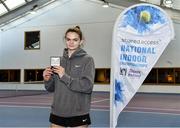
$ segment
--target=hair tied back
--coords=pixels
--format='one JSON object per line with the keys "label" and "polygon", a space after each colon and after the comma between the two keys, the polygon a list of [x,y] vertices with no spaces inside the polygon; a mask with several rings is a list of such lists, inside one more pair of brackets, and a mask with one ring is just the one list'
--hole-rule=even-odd
{"label": "hair tied back", "polygon": [[76,29],[80,30],[80,27],[79,26],[75,26],[75,30]]}

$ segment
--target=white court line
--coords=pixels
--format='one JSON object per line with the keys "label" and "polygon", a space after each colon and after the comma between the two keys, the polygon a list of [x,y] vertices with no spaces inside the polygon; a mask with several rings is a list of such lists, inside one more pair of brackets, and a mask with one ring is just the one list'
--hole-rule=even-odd
{"label": "white court line", "polygon": [[97,100],[90,102],[92,103],[96,103],[106,101],[110,100],[109,99],[108,97],[107,99]]}
{"label": "white court line", "polygon": [[110,111],[107,109],[91,109],[89,110],[98,111]]}
{"label": "white court line", "polygon": [[50,107],[40,106],[31,106],[17,105],[0,105],[0,107],[4,107],[13,108],[46,108],[46,109],[51,107],[49,106]]}
{"label": "white court line", "polygon": [[[178,115],[179,117],[180,114],[170,113],[166,113],[162,112],[164,113],[160,112],[150,112],[138,111],[134,111],[124,110],[121,112],[127,112],[131,113],[129,112],[134,113],[142,113],[155,114],[170,115]],[[50,109],[50,107],[35,106],[20,106],[12,105],[14,106],[10,105],[12,106],[6,105],[0,105],[0,107],[13,108],[37,108]],[[96,111],[110,111],[107,109],[93,109],[95,108],[91,109],[91,110]]]}
{"label": "white court line", "polygon": [[[28,103],[22,102],[14,102],[10,101],[8,102],[0,102],[0,103],[5,104],[10,104],[8,103],[13,104],[25,104],[23,105],[28,104],[26,105],[32,104],[45,105],[50,105],[52,104],[42,103],[37,102],[39,103],[29,102]],[[90,103],[97,103],[105,101],[108,101],[110,99],[102,99],[104,100],[99,100],[93,101]]]}
{"label": "white court line", "polygon": [[127,107],[125,108],[133,109],[137,109],[150,110],[158,110],[169,111],[173,111],[180,112],[180,110],[176,109],[167,109],[157,108],[143,107]]}
{"label": "white court line", "polygon": [[[150,110],[157,110],[161,111],[159,110],[166,111],[171,111],[180,112],[180,110],[176,109],[168,109],[156,108],[142,107],[125,107],[128,109],[135,109]],[[21,106],[29,105],[33,107],[35,107],[31,105],[34,104],[37,105],[35,104],[40,105],[49,105],[49,106],[52,104],[42,103],[35,103],[33,102],[29,103],[31,102],[26,103],[20,102],[0,102],[0,103],[9,104],[15,104],[16,107],[16,105]],[[110,99],[104,99],[102,100],[93,101],[90,103],[96,103],[106,101]],[[108,107],[110,106],[98,105],[92,105],[90,106],[97,107]],[[7,105],[2,105],[5,106]],[[15,105],[10,105],[13,106]],[[2,106],[1,104],[0,106]],[[21,105],[22,104],[24,105]]]}
{"label": "white court line", "polygon": [[[25,102],[27,103],[21,102],[14,102],[11,101],[7,102],[0,102],[0,103],[5,104],[15,104],[13,105],[0,105],[1,106],[19,106],[17,107],[22,106],[26,107],[30,106],[28,107],[36,108],[36,106],[32,106],[32,104],[37,105],[35,104],[40,105],[49,105],[50,107],[51,104],[44,103],[40,103],[28,102],[29,103]],[[90,103],[97,103],[109,100],[110,99],[104,99],[100,100],[93,101]],[[108,108],[110,106],[98,105],[90,105],[93,107],[104,107]],[[47,107],[43,107],[43,106],[40,108],[49,108]],[[26,105],[27,105],[29,106],[25,106]],[[24,105],[21,105],[22,104]]]}
{"label": "white court line", "polygon": [[162,115],[176,115],[180,116],[180,114],[172,113],[158,112],[150,112],[138,111],[134,111],[124,110],[123,112],[137,113],[143,113],[154,114],[159,115],[157,114]]}
{"label": "white court line", "polygon": [[[50,105],[49,107],[35,106],[24,106],[20,105],[22,106],[12,105],[8,106],[10,105],[0,105],[0,107],[13,108],[37,108],[50,109]],[[100,108],[96,109],[92,108],[94,109],[90,109],[90,110],[97,111],[110,111],[107,109],[98,109]]]}
{"label": "white court line", "polygon": [[104,107],[109,108],[109,106],[105,105],[91,105],[91,107]]}
{"label": "white court line", "polygon": [[[155,112],[149,112],[137,111],[133,111],[125,110],[121,112],[127,112],[131,113],[129,112],[134,113],[142,113],[155,114],[170,115],[178,115],[179,117],[180,114],[170,113]],[[37,108],[50,109],[50,107],[35,106],[14,106],[16,105],[12,106],[4,105],[0,105],[0,107],[13,108]],[[90,109],[93,111],[110,111],[107,109]]]}
{"label": "white court line", "polygon": [[26,103],[28,102],[24,103],[26,102],[14,102],[10,101],[8,102],[0,102],[1,105],[1,103],[6,104],[22,104],[26,105],[27,103],[27,105],[32,104],[45,105],[51,105],[46,103],[41,103],[37,102],[39,103],[30,102]]}

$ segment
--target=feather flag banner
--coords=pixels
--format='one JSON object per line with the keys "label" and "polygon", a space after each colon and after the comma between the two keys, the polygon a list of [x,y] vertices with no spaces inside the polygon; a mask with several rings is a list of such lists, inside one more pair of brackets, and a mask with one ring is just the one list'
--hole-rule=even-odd
{"label": "feather flag banner", "polygon": [[120,113],[125,107],[135,94],[138,90],[149,73],[165,49],[168,44],[174,37],[174,30],[171,19],[166,13],[166,12],[159,7],[154,5],[148,4],[138,4],[128,8],[121,13],[117,19],[114,27],[113,34],[111,66],[111,105],[110,116],[111,114],[110,120],[111,118],[110,124],[112,128],[117,126],[118,117]]}

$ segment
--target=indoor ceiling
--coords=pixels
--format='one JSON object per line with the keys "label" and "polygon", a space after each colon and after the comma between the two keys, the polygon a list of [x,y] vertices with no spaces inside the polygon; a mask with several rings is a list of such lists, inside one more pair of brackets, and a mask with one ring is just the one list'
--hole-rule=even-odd
{"label": "indoor ceiling", "polygon": [[0,0],[0,16],[5,14],[17,8],[29,3],[31,1],[23,0],[16,0],[16,2],[15,2],[12,0]]}
{"label": "indoor ceiling", "polygon": [[102,2],[108,2],[110,6],[111,4],[114,5],[119,5],[117,6],[123,7],[125,8],[135,4],[142,3],[146,3],[153,4],[159,6],[165,10],[170,16],[173,20],[179,23],[180,21],[180,0],[99,0]]}
{"label": "indoor ceiling", "polygon": [[140,3],[149,3],[154,4],[160,6],[164,8],[168,8],[174,10],[180,10],[180,0],[102,0],[100,1],[105,1],[113,4],[121,6],[128,7],[135,4]]}
{"label": "indoor ceiling", "polygon": [[[10,23],[15,20],[28,14],[33,12],[34,10],[39,9],[55,1],[59,1],[57,0],[0,0],[0,27],[1,27]],[[162,7],[166,9],[171,10],[171,14],[173,11],[173,15],[175,11],[176,13],[174,17],[176,17],[176,19],[180,19],[180,0],[92,0],[95,1],[107,2],[110,4],[123,7],[125,8],[138,3],[142,3],[146,2],[147,3],[151,3]],[[166,3],[171,3],[171,6],[169,7],[166,6]],[[90,0],[88,1],[93,1],[91,0]],[[68,0],[70,1],[72,0]]]}
{"label": "indoor ceiling", "polygon": [[0,0],[0,26],[3,26],[19,18],[31,13],[37,9],[39,9],[57,0]]}

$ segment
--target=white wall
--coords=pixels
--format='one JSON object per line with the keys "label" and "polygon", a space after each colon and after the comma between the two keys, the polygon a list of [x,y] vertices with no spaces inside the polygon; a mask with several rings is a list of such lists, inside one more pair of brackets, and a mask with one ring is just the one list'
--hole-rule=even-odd
{"label": "white wall", "polygon": [[175,39],[171,41],[161,56],[155,66],[156,67],[180,67],[179,50],[180,52],[180,23],[176,22],[173,22],[174,27],[175,31]]}
{"label": "white wall", "polygon": [[[1,68],[7,69],[8,68],[43,68],[49,65],[49,57],[53,55],[61,55],[62,51],[65,46],[63,40],[64,33],[67,28],[77,25],[79,25],[84,33],[85,38],[86,40],[85,49],[94,57],[95,61],[96,67],[110,67],[110,63],[111,43],[112,31],[114,22],[120,11],[119,9],[110,8],[106,9],[101,7],[101,5],[83,0],[73,0],[63,5],[57,7],[36,17],[28,22],[26,22],[13,28],[3,32],[1,35],[2,41],[0,51],[2,51],[3,56],[8,56],[1,58],[3,63],[2,62]],[[40,50],[24,50],[24,31],[33,31],[35,30],[40,30],[40,34],[41,39]]]}
{"label": "white wall", "polygon": [[[43,89],[43,85],[33,85],[27,84],[23,84],[23,69],[39,68],[43,68],[49,65],[49,57],[53,55],[62,55],[62,52],[65,46],[63,40],[64,33],[67,28],[77,25],[80,26],[84,34],[86,40],[84,49],[91,55],[94,57],[96,68],[110,68],[110,63],[112,32],[114,23],[121,10],[116,8],[102,8],[100,4],[94,2],[90,2],[86,0],[78,0],[68,1],[63,4],[60,0],[56,2],[54,7],[50,9],[48,8],[38,12],[35,16],[27,16],[20,20],[13,23],[8,26],[4,27],[4,31],[1,33],[0,50],[2,54],[0,63],[1,61],[0,69],[21,69],[21,84],[15,83],[13,84],[9,83],[6,85],[3,83],[0,84],[1,89],[9,89],[13,88],[22,89]],[[41,43],[40,46],[40,50],[24,50],[24,31],[34,31],[36,30],[40,30],[40,39]],[[109,91],[109,85],[104,85],[100,89],[100,85],[95,86],[95,90]],[[33,17],[33,19],[28,18]]]}
{"label": "white wall", "polygon": [[[1,31],[0,29],[0,49],[2,48],[1,43],[2,45],[2,39],[1,34],[2,36]],[[0,67],[2,67],[2,61],[1,63],[2,53],[1,52],[3,51],[0,50]]]}
{"label": "white wall", "polygon": [[[8,84],[8,86],[4,86],[4,82],[0,84],[0,88],[6,89],[6,87],[9,89],[13,86],[23,89],[29,89],[29,88],[30,84],[23,84],[23,69],[40,68],[44,68],[49,65],[49,57],[53,55],[61,55],[62,51],[65,46],[63,40],[64,33],[67,28],[77,25],[79,25],[84,33],[84,35],[86,40],[84,49],[88,51],[87,52],[94,57],[96,68],[110,68],[111,54],[111,48],[112,32],[114,23],[116,19],[122,10],[117,8],[102,8],[101,5],[95,2],[91,2],[86,0],[62,0],[66,2],[59,0],[52,5],[43,9],[38,11],[36,15],[24,17],[21,19],[6,26],[3,32],[0,32],[0,69],[21,69],[22,74],[21,79],[21,84]],[[180,38],[177,34],[175,40],[172,41],[164,52],[155,66],[158,67],[180,67],[180,62],[178,57],[180,46]],[[40,50],[24,50],[24,31],[33,31],[35,30],[40,30]],[[109,85],[95,85],[95,90],[109,91]],[[180,24],[175,22],[174,21],[175,31],[176,34],[180,33]],[[32,85],[30,89],[43,89],[43,85],[34,86]],[[148,87],[143,87],[143,89],[148,90],[149,85]]]}

